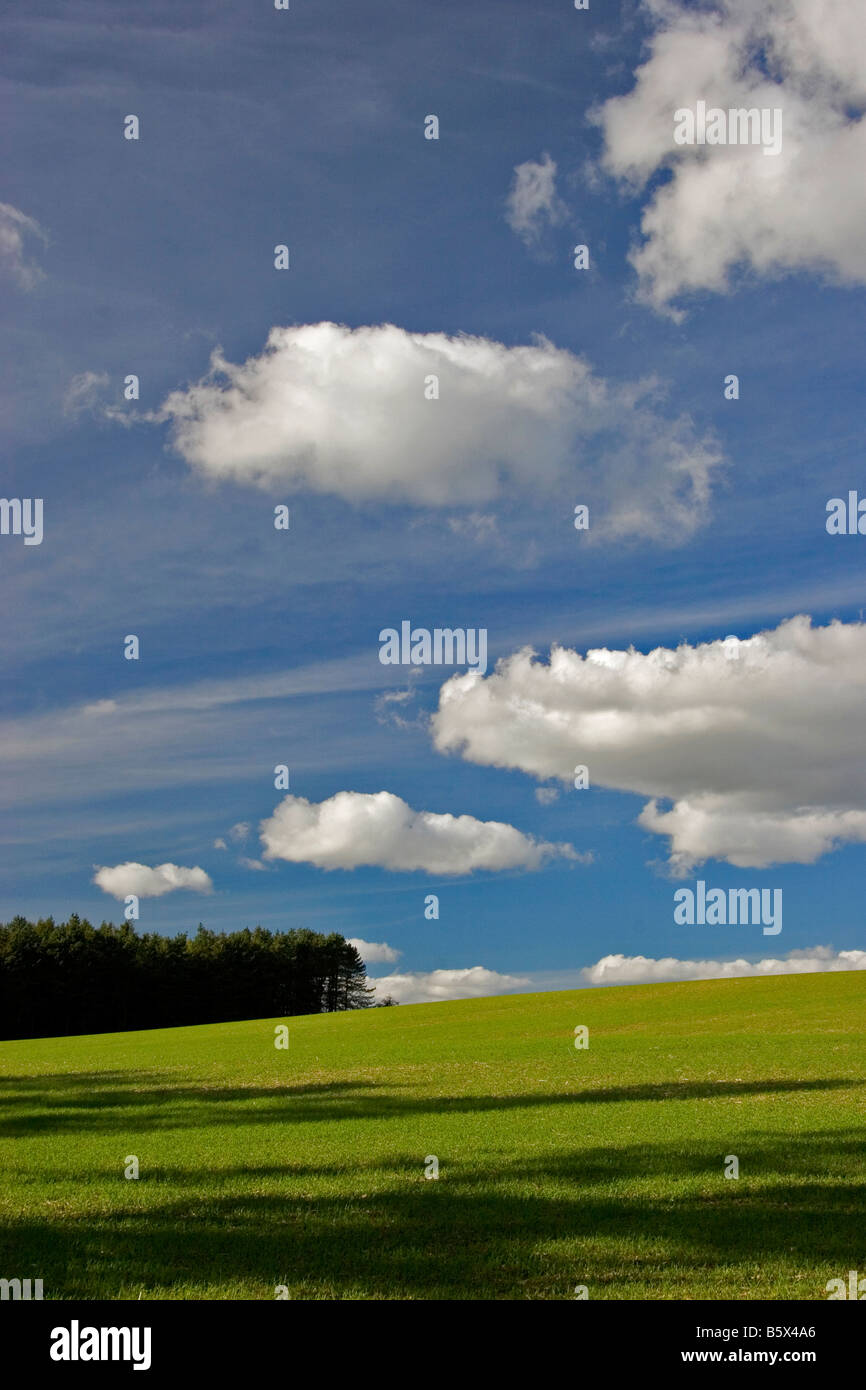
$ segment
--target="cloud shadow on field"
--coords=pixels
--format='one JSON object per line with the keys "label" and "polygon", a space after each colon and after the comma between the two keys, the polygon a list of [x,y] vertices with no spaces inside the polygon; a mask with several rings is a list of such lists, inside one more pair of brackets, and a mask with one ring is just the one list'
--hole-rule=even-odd
{"label": "cloud shadow on field", "polygon": [[[293,1298],[571,1298],[574,1283],[587,1283],[591,1297],[630,1297],[638,1283],[645,1297],[704,1297],[707,1281],[728,1281],[731,1297],[772,1297],[773,1278],[797,1279],[797,1298],[825,1298],[825,1281],[863,1262],[866,1177],[861,1131],[842,1130],[828,1134],[761,1133],[750,1136],[741,1157],[746,1174],[738,1182],[724,1180],[719,1146],[710,1143],[640,1145],[477,1161],[442,1158],[439,1181],[427,1182],[417,1153],[349,1161],[341,1166],[233,1167],[208,1171],[161,1169],[158,1177],[176,1189],[162,1200],[141,1203],[141,1188],[109,1213],[29,1217],[0,1225],[0,1256],[6,1268],[39,1269],[49,1298],[124,1298],[197,1297],[196,1290],[244,1285],[249,1296],[272,1300],[276,1283],[287,1283]],[[338,1172],[344,1183],[341,1192],[309,1190]]]}
{"label": "cloud shadow on field", "polygon": [[572,1105],[725,1099],[839,1090],[864,1085],[866,1081],[848,1078],[685,1081],[672,1080],[646,1084],[506,1095],[418,1095],[413,1087],[390,1080],[346,1079],[327,1082],[261,1086],[179,1085],[172,1073],[93,1072],[0,1077],[0,1137],[25,1137],[58,1132],[99,1132],[200,1127],[212,1124],[260,1125],[365,1119],[379,1120],[427,1114],[441,1116]]}
{"label": "cloud shadow on field", "polygon": [[[777,1297],[781,1279],[788,1297],[825,1298],[825,1280],[866,1264],[866,1146],[863,1129],[743,1131],[737,1100],[845,1092],[863,1083],[847,1078],[670,1081],[514,1095],[421,1095],[413,1084],[357,1076],[307,1084],[191,1085],[180,1072],[82,1072],[0,1078],[0,1134],[51,1140],[43,1170],[13,1189],[0,1229],[0,1268],[33,1272],[44,1280],[47,1298],[273,1297],[275,1284],[288,1284],[293,1298],[570,1299],[575,1283],[586,1283],[593,1298]],[[554,1147],[546,1135],[515,1155],[521,1138],[514,1128],[486,1127],[472,1117],[547,1106],[559,1119],[565,1106],[649,1103],[646,1142],[630,1143],[635,1113],[613,1120],[610,1145],[579,1147],[576,1126]],[[83,1165],[73,1142],[75,1134],[115,1136],[124,1145],[149,1130],[195,1130],[189,1162],[146,1166],[138,1182],[125,1183],[116,1167]],[[245,1138],[229,1141],[226,1129],[325,1122],[336,1127],[316,1141],[324,1162],[294,1161],[287,1143],[285,1164],[237,1162]],[[666,1122],[661,1102],[728,1100],[731,1106],[715,1113],[715,1136],[653,1141]],[[427,1140],[440,1159],[440,1180],[425,1181],[416,1118],[444,1121],[467,1116],[465,1146],[460,1123]],[[386,1120],[365,1151],[362,1129],[340,1134],[339,1122]],[[740,1180],[724,1179],[724,1159],[732,1151],[741,1159]]]}

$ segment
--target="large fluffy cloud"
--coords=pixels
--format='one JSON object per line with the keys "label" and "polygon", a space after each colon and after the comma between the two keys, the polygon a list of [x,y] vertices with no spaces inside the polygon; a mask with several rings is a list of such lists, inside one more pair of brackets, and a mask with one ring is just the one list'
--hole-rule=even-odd
{"label": "large fluffy cloud", "polygon": [[[412,333],[391,325],[351,328],[329,322],[272,329],[264,352],[239,366],[214,353],[209,375],[187,389],[170,394],[155,418],[171,422],[174,448],[202,474],[279,491],[304,488],[354,501],[376,500],[438,506],[485,504],[512,494],[551,494],[559,488],[568,514],[574,502],[598,500],[590,533],[655,535],[676,540],[691,533],[704,517],[718,452],[710,440],[698,438],[688,417],[668,418],[659,411],[655,380],[614,385],[595,375],[586,361],[544,339],[513,348],[481,337]],[[425,380],[438,377],[439,399],[426,399]]]}
{"label": "large fluffy cloud", "polygon": [[343,791],[318,804],[289,794],[261,825],[261,838],[265,847],[263,858],[313,864],[324,869],[353,869],[360,866],[376,866],[394,871],[423,870],[437,875],[466,874],[476,870],[537,869],[552,856],[579,858],[570,845],[541,842],[505,823],[415,810],[399,797],[386,791],[371,794]]}
{"label": "large fluffy cloud", "polygon": [[528,648],[501,662],[486,679],[474,673],[454,677],[443,685],[431,729],[439,751],[459,750],[472,762],[522,770],[538,778],[570,783],[575,765],[588,765],[591,784],[631,791],[650,798],[639,819],[644,828],[670,837],[673,868],[682,873],[708,857],[758,869],[774,862],[811,863],[840,843],[866,840],[866,625],[834,623],[816,628],[801,615],[743,641],[735,638],[648,652],[553,648],[546,664]]}
{"label": "large fluffy cloud", "polygon": [[491,996],[525,988],[530,982],[528,977],[512,976],[487,969],[481,966],[461,969],[448,969],[392,975],[374,979],[368,979],[367,983],[375,986],[377,999],[381,1000],[390,995],[397,1003],[418,1003]]}
{"label": "large fluffy cloud", "polygon": [[[640,278],[640,296],[660,309],[688,290],[726,290],[732,268],[741,263],[764,275],[807,269],[845,283],[866,284],[866,241],[861,233],[866,217],[866,119],[866,6],[846,0],[723,0],[699,8],[682,0],[643,0],[655,26],[647,61],[636,71],[633,91],[607,101],[596,115],[605,137],[603,165],[636,191],[655,181],[640,224],[644,239],[631,258]],[[782,152],[770,158],[757,146],[676,145],[673,136],[675,110],[694,107],[700,99],[709,107],[782,109]],[[663,170],[671,176],[660,184],[656,176]]]}
{"label": "large fluffy cloud", "polygon": [[642,956],[630,957],[620,954],[606,956],[593,965],[582,970],[581,975],[588,986],[641,984],[666,981],[701,980],[861,970],[866,970],[866,951],[856,950],[836,951],[826,945],[792,951],[782,958],[766,958],[757,962],[748,962],[742,959],[726,961],[710,960],[684,960],[673,957],[655,959]]}
{"label": "large fluffy cloud", "polygon": [[98,868],[93,880],[102,890],[120,900],[130,895],[146,898],[160,897],[173,891],[184,889],[202,893],[210,893],[213,889],[212,881],[207,873],[199,867],[185,868],[168,862],[152,868],[137,862],[131,861],[113,867],[105,866]]}

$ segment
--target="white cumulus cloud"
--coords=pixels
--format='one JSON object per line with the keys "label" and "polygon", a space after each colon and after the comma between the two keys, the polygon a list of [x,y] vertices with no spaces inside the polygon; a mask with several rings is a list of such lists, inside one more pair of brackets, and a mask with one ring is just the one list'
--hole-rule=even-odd
{"label": "white cumulus cloud", "polygon": [[529,978],[504,974],[478,966],[462,969],[441,969],[428,972],[396,974],[374,979],[368,979],[367,983],[375,986],[377,998],[381,1000],[389,995],[400,1004],[419,1003],[481,997],[505,993],[523,988],[530,983]]}
{"label": "white cumulus cloud", "polygon": [[393,963],[398,960],[402,952],[384,942],[379,943],[366,941],[361,938],[348,938],[348,944],[356,948],[366,965],[377,963]]}
{"label": "white cumulus cloud", "polygon": [[752,869],[778,862],[811,863],[840,844],[866,841],[866,624],[833,622],[821,628],[803,614],[740,642],[736,638],[651,651],[592,649],[585,654],[555,646],[546,664],[527,648],[502,661],[486,679],[475,673],[456,676],[443,685],[431,730],[439,751],[460,751],[469,762],[522,770],[538,779],[571,783],[574,766],[587,764],[591,783],[649,797],[639,819],[645,829],[670,837],[672,868],[684,874],[709,857]]}
{"label": "white cumulus cloud", "polygon": [[383,791],[373,794],[343,791],[318,804],[289,794],[260,826],[264,860],[280,859],[295,863],[310,863],[325,869],[353,869],[360,866],[375,866],[394,871],[422,870],[436,874],[467,874],[476,870],[537,869],[551,857],[579,858],[570,845],[541,842],[505,823],[415,810],[395,794]]}
{"label": "white cumulus cloud", "polygon": [[[866,284],[866,241],[861,233],[866,217],[866,118],[866,6],[846,0],[723,0],[698,7],[683,0],[644,0],[643,8],[654,24],[648,58],[637,70],[632,91],[606,101],[595,115],[604,133],[603,167],[636,192],[653,183],[641,217],[642,242],[630,255],[639,277],[639,296],[660,310],[688,291],[726,291],[734,268],[742,265],[764,276],[807,270],[843,284]],[[759,145],[677,145],[673,138],[675,110],[695,108],[699,100],[724,110],[757,108],[782,111],[782,146],[779,155],[765,156]]]}
{"label": "white cumulus cloud", "polygon": [[576,972],[556,972],[545,976],[504,974],[478,966],[467,969],[445,969],[428,972],[397,973],[384,977],[367,979],[367,984],[375,986],[377,1000],[389,996],[403,1004],[499,995],[513,992],[528,993],[671,982],[866,970],[866,950],[837,950],[827,944],[793,950],[781,957],[768,957],[754,962],[739,958],[731,960],[660,958],[611,954]]}
{"label": "white cumulus cloud", "polygon": [[186,868],[168,862],[152,868],[137,862],[131,861],[113,867],[105,866],[99,867],[92,881],[105,892],[120,900],[129,895],[134,895],[140,898],[155,898],[180,889],[186,889],[201,893],[213,892],[213,884],[208,874],[200,867]]}
{"label": "white cumulus cloud", "polygon": [[617,954],[605,956],[595,964],[582,970],[581,974],[586,984],[592,986],[623,985],[690,980],[701,980],[862,970],[866,970],[866,951],[858,950],[835,951],[828,945],[792,951],[782,958],[768,958],[755,962],[738,959],[728,961],[708,960],[684,960],[673,957],[655,958]]}
{"label": "white cumulus cloud", "polygon": [[[209,477],[274,489],[304,489],[358,501],[477,507],[511,495],[552,495],[556,488],[578,489],[600,502],[587,536],[640,534],[676,542],[692,533],[705,517],[719,451],[710,437],[700,437],[688,416],[668,417],[659,409],[660,385],[655,379],[613,384],[596,375],[586,361],[540,337],[532,345],[510,346],[478,336],[412,333],[390,324],[351,328],[327,322],[271,329],[264,352],[237,366],[215,352],[207,377],[169,395],[158,412],[144,418],[171,422],[173,448],[194,468]],[[425,379],[433,374],[439,378],[439,399],[425,399]]]}

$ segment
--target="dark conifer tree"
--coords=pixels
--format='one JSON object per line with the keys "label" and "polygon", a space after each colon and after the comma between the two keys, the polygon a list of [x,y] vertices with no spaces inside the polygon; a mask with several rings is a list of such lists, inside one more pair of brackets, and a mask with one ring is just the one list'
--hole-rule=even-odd
{"label": "dark conifer tree", "polygon": [[130,921],[117,926],[104,922],[97,928],[75,914],[59,925],[49,918],[33,923],[20,916],[0,928],[0,1038],[71,1035],[285,1016],[368,1007],[372,1002],[365,967],[356,949],[337,933],[326,936],[304,929],[274,932],[259,928],[217,934],[200,924],[195,935],[138,934]]}

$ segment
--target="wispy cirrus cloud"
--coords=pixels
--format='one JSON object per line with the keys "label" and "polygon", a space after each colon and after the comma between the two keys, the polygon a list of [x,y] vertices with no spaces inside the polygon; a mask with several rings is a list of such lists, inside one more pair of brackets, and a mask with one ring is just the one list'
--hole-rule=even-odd
{"label": "wispy cirrus cloud", "polygon": [[557,163],[545,152],[538,161],[530,160],[515,166],[513,182],[506,201],[506,220],[509,226],[529,249],[537,248],[545,231],[562,224],[568,211],[556,191]]}
{"label": "wispy cirrus cloud", "polygon": [[33,290],[45,277],[44,272],[32,258],[28,248],[34,239],[46,244],[48,240],[47,234],[36,220],[10,204],[0,203],[0,267],[22,290]]}
{"label": "wispy cirrus cloud", "polygon": [[87,370],[72,377],[64,394],[63,401],[63,412],[69,419],[76,419],[83,415],[104,412],[104,397],[110,382],[109,373]]}

